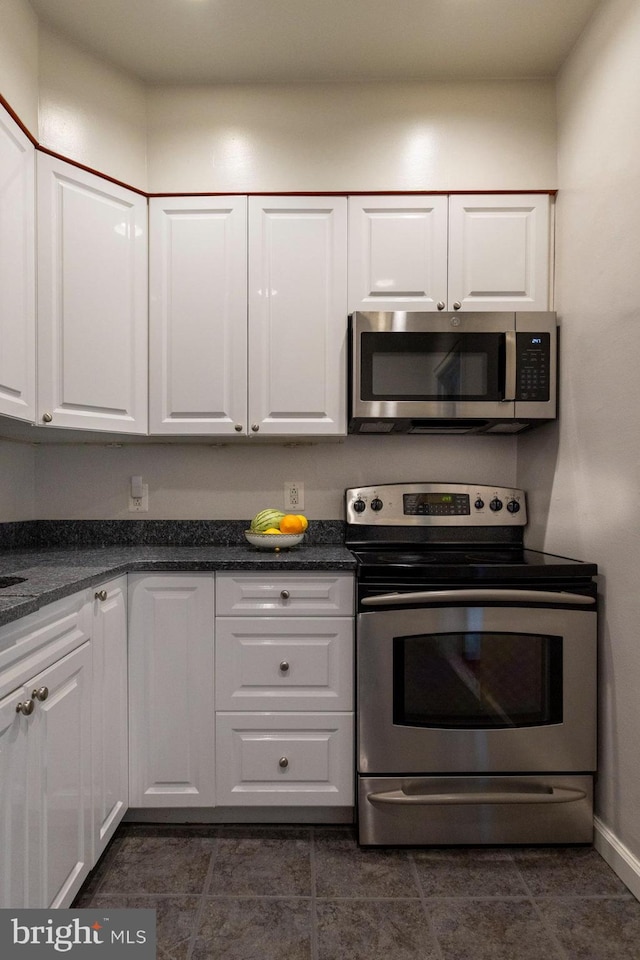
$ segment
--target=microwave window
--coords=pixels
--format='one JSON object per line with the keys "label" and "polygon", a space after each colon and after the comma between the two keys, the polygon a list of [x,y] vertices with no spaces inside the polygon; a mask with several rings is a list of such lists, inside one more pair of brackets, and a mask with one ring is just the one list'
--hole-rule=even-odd
{"label": "microwave window", "polygon": [[374,401],[465,400],[501,400],[503,396],[504,366],[504,335],[497,333],[464,334],[456,333],[363,333],[361,339],[361,399]]}
{"label": "microwave window", "polygon": [[562,721],[562,640],[560,636],[476,631],[418,635],[394,639],[393,673],[394,677],[394,724],[456,729],[507,728],[553,724]]}
{"label": "microwave window", "polygon": [[443,398],[452,396],[467,397],[485,396],[487,392],[487,356],[481,353],[451,352],[420,355],[412,353],[375,353],[372,358],[372,391],[375,396],[396,398],[401,395],[416,398],[427,395]]}

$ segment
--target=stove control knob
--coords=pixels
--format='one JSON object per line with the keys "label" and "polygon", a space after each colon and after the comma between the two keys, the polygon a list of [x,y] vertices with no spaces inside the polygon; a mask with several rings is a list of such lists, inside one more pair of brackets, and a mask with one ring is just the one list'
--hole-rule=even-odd
{"label": "stove control knob", "polygon": [[361,499],[356,499],[353,504],[353,510],[357,513],[362,513],[366,509],[366,505],[365,501]]}
{"label": "stove control knob", "polygon": [[507,509],[510,513],[514,514],[520,511],[520,503],[516,500],[510,500],[507,504]]}
{"label": "stove control knob", "polygon": [[375,511],[380,511],[383,506],[383,501],[376,497],[371,502],[371,509]]}
{"label": "stove control knob", "polygon": [[480,498],[479,498],[475,500],[474,506],[476,509],[480,509],[484,508],[485,505],[484,501]]}
{"label": "stove control knob", "polygon": [[492,499],[489,505],[491,510],[495,512],[502,510],[503,504],[501,500],[496,497]]}

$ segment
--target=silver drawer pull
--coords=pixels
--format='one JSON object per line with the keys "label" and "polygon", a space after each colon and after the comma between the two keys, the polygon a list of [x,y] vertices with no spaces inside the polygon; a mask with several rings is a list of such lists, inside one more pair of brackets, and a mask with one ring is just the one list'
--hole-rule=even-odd
{"label": "silver drawer pull", "polygon": [[106,590],[101,590],[96,592],[95,593],[95,599],[102,601],[106,601],[108,595]]}
{"label": "silver drawer pull", "polygon": [[282,589],[280,593],[280,597],[284,600],[286,600],[290,598],[290,591],[286,589]]}
{"label": "silver drawer pull", "polygon": [[522,602],[580,606],[594,606],[596,601],[593,597],[561,591],[551,591],[522,589],[480,588],[464,588],[401,593],[399,592],[362,598],[362,606],[398,605],[418,603],[423,604],[446,602]]}
{"label": "silver drawer pull", "polygon": [[428,794],[406,794],[402,789],[370,794],[366,797],[371,803],[421,806],[451,804],[469,805],[474,804],[547,804],[573,802],[583,799],[586,795],[583,790],[566,787],[553,787],[547,792],[526,792],[514,793],[506,791],[467,793],[448,792]]}
{"label": "silver drawer pull", "polygon": [[32,698],[40,701],[41,702],[45,701],[49,697],[49,692],[48,687],[44,686],[34,689],[32,692]]}
{"label": "silver drawer pull", "polygon": [[280,662],[279,667],[280,671],[284,673],[288,672],[290,668],[290,665],[288,661],[284,660]]}
{"label": "silver drawer pull", "polygon": [[279,760],[279,766],[284,769],[288,768],[289,762],[287,757],[281,757]]}
{"label": "silver drawer pull", "polygon": [[19,702],[16,707],[16,712],[26,716],[32,715],[35,705],[33,699],[28,699],[23,702]]}

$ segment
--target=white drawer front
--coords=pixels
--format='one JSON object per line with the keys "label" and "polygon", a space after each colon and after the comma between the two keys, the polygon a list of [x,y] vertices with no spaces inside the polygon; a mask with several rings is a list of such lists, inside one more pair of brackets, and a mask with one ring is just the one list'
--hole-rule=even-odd
{"label": "white drawer front", "polygon": [[237,574],[230,572],[222,572],[216,575],[216,609],[219,616],[245,616],[265,614],[272,616],[351,616],[354,609],[354,579],[352,574],[323,574],[299,572],[285,573],[274,575],[257,572]]}
{"label": "white drawer front", "polygon": [[314,714],[218,713],[216,726],[217,774],[217,805],[301,806],[320,805],[353,805],[353,714]]}
{"label": "white drawer front", "polygon": [[349,618],[218,618],[216,626],[216,705],[218,710],[351,710],[353,706],[353,620]]}

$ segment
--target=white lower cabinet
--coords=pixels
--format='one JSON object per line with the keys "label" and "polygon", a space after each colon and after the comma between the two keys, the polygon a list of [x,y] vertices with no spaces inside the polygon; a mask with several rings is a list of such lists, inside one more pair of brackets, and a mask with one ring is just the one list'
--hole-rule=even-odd
{"label": "white lower cabinet", "polygon": [[282,573],[271,576],[258,573],[219,573],[216,578],[216,798],[219,806],[351,806],[353,802],[354,753],[353,690],[353,582],[352,574]]}
{"label": "white lower cabinet", "polygon": [[130,777],[129,801],[130,807],[205,807],[214,805],[214,574],[177,574],[129,575],[129,711]]}
{"label": "white lower cabinet", "polygon": [[91,810],[91,654],[85,596],[58,602],[0,632],[0,907],[68,907],[87,876],[92,865]]}
{"label": "white lower cabinet", "polygon": [[93,652],[92,742],[93,812],[93,856],[94,862],[101,856],[127,809],[128,803],[128,682],[127,659],[127,580],[126,576],[94,589],[92,602]]}

